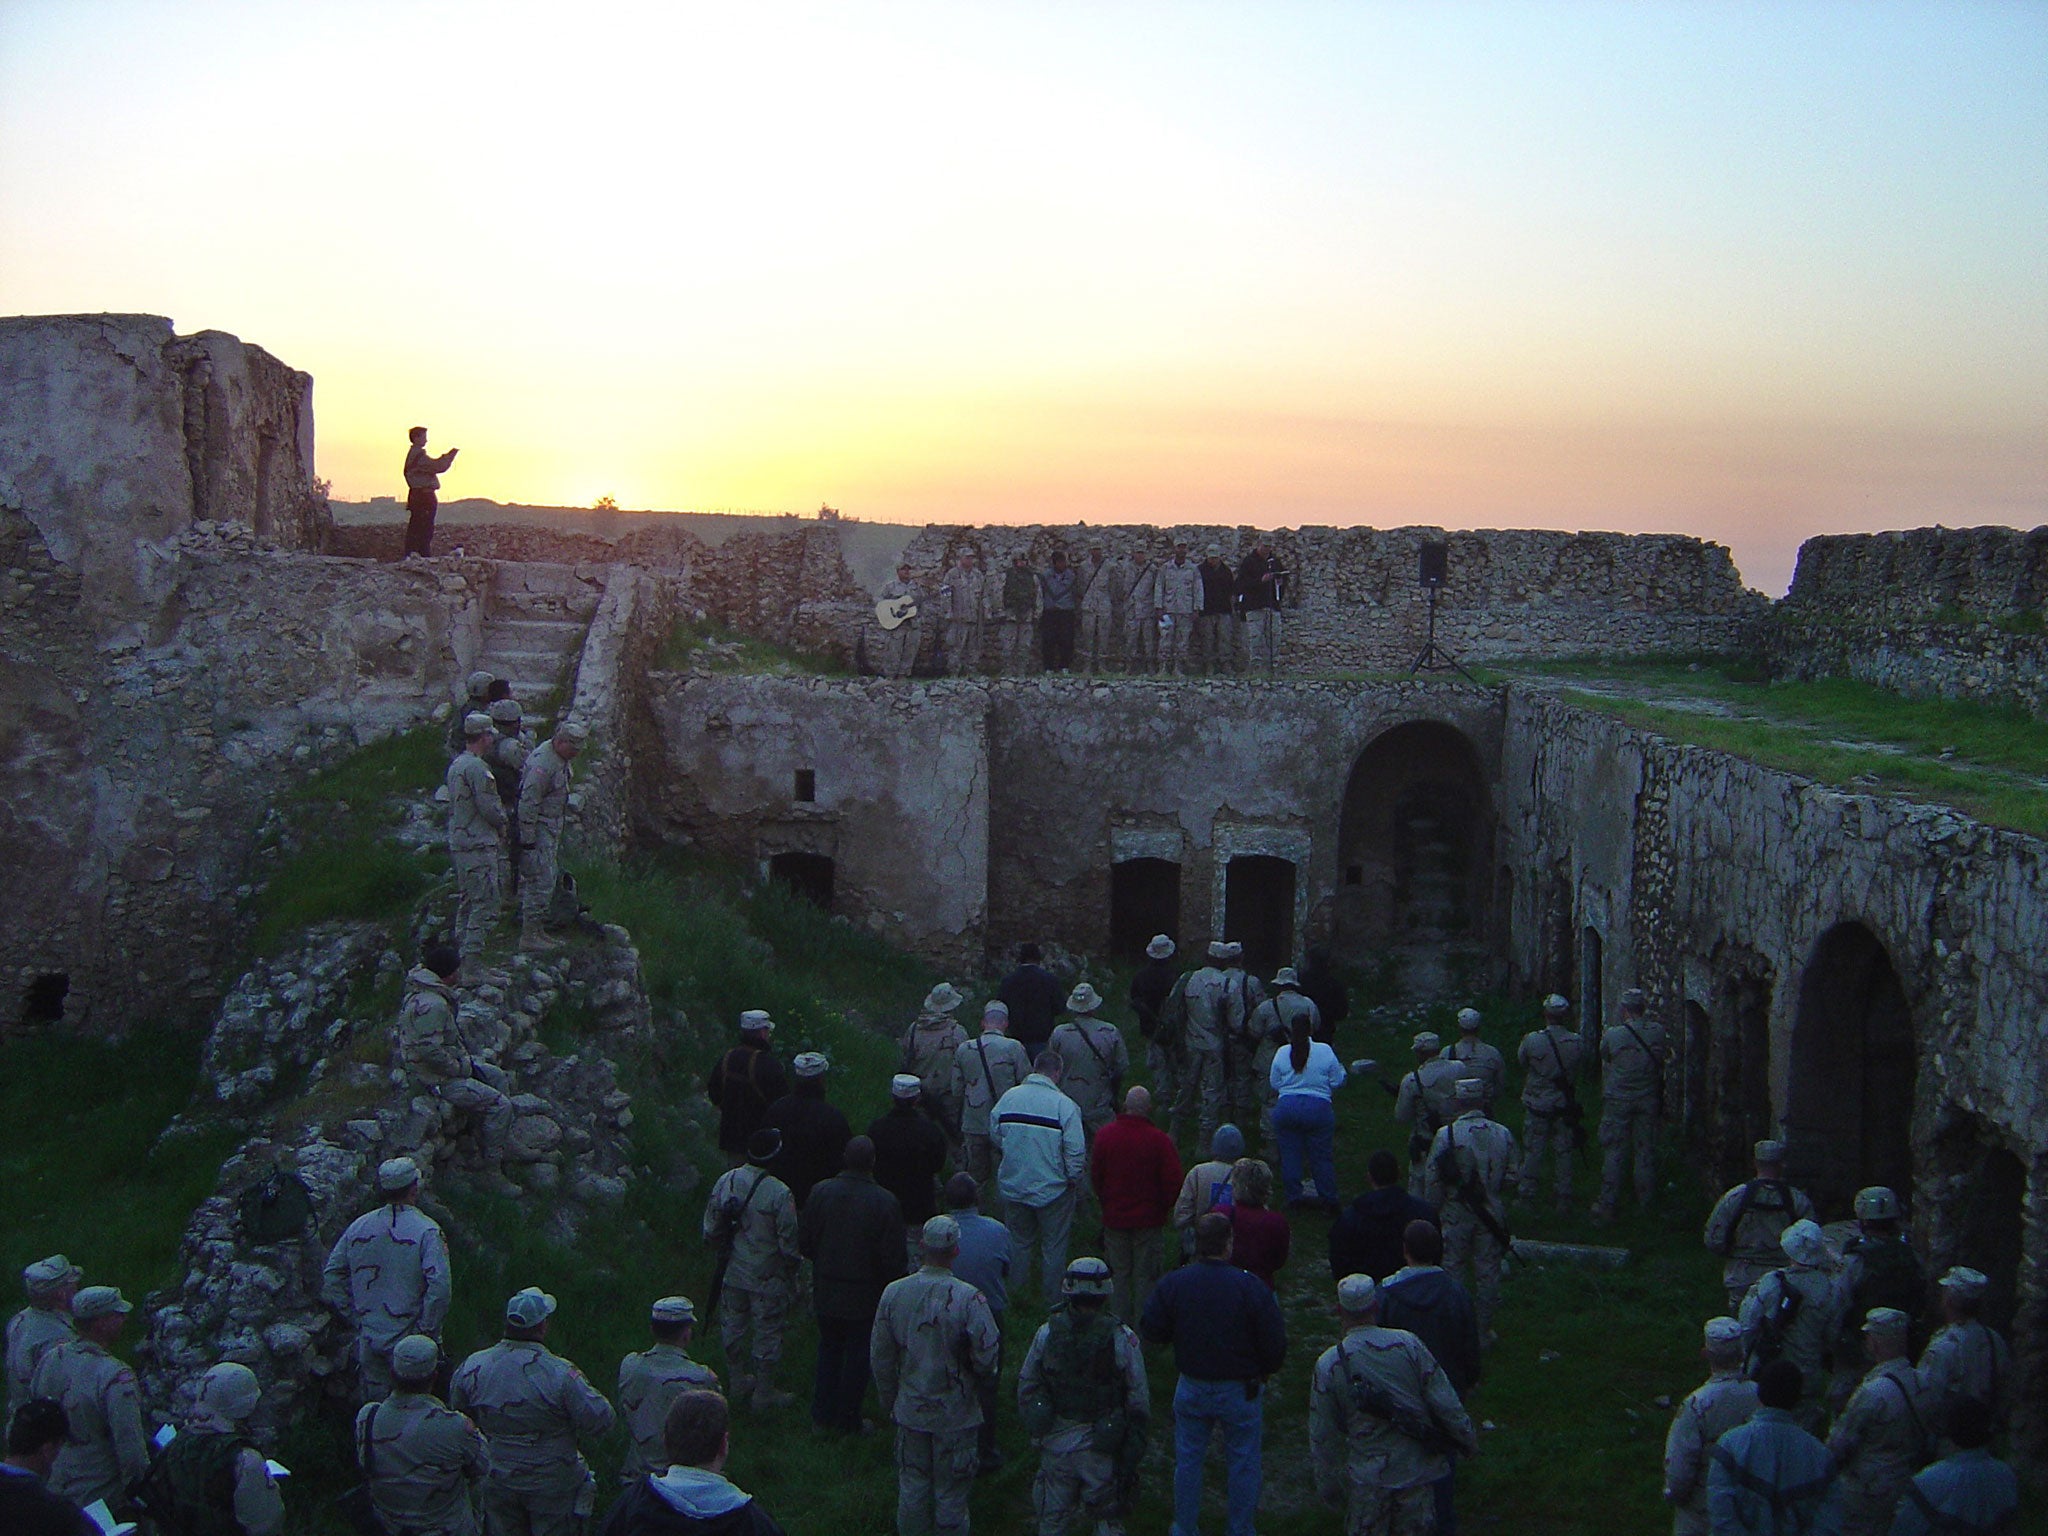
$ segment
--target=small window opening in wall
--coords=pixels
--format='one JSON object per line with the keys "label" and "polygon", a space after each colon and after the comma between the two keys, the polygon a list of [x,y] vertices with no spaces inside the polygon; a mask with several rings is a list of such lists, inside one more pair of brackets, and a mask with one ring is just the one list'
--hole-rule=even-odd
{"label": "small window opening in wall", "polygon": [[1363,884],[1363,866],[1359,864],[1348,864],[1345,870],[1345,884],[1349,886],[1358,886]]}
{"label": "small window opening in wall", "polygon": [[44,1027],[62,1022],[69,990],[69,977],[63,973],[51,973],[36,977],[26,989],[19,1022],[26,1027]]}
{"label": "small window opening in wall", "polygon": [[794,771],[794,799],[799,802],[810,803],[816,801],[816,771],[808,768],[801,768]]}

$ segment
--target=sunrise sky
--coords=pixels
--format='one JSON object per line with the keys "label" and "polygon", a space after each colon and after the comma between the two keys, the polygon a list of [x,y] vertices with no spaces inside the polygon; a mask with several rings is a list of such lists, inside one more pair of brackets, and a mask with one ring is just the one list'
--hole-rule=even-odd
{"label": "sunrise sky", "polygon": [[397,493],[407,425],[465,450],[443,496],[673,508],[811,510],[823,501],[870,520],[1410,523],[1689,531],[1730,543],[1752,584],[1781,592],[1799,539],[1822,530],[2048,520],[2048,4],[1225,3],[472,5],[0,0],[0,312],[146,311],[253,340],[316,377],[320,469],[344,498]]}

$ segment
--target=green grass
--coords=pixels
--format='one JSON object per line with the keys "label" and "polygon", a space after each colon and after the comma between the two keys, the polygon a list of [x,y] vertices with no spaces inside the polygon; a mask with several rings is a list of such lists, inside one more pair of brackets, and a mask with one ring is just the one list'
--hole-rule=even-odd
{"label": "green grass", "polygon": [[711,672],[779,675],[848,675],[850,669],[842,662],[831,657],[761,640],[710,622],[696,622],[679,618],[661,647],[654,664],[656,670],[683,670],[699,664]]}

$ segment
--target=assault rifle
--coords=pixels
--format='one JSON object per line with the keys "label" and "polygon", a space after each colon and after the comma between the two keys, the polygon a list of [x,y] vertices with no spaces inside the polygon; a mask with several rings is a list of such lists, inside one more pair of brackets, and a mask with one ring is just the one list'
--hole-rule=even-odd
{"label": "assault rifle", "polygon": [[1369,1383],[1350,1369],[1350,1363],[1347,1358],[1344,1362],[1354,1401],[1362,1412],[1386,1423],[1397,1432],[1418,1442],[1425,1453],[1433,1456],[1457,1454],[1461,1448],[1456,1440],[1447,1434],[1425,1408],[1420,1415],[1394,1400],[1384,1387],[1376,1383]]}
{"label": "assault rifle", "polygon": [[1456,1160],[1456,1143],[1448,1138],[1445,1147],[1434,1158],[1434,1170],[1445,1187],[1454,1190],[1457,1198],[1468,1207],[1505,1253],[1514,1253],[1514,1239],[1511,1229],[1494,1215],[1486,1192],[1479,1182],[1476,1165],[1468,1172]]}
{"label": "assault rifle", "polygon": [[[1408,1144],[1408,1159],[1411,1164],[1418,1163],[1428,1156],[1429,1147],[1442,1123],[1430,1102],[1429,1095],[1420,1082],[1419,1071],[1411,1071],[1408,1075],[1414,1079],[1426,1122],[1426,1129],[1411,1131]],[[1398,1104],[1400,1089],[1398,1082],[1389,1080],[1384,1073],[1376,1073],[1376,1081]]]}
{"label": "assault rifle", "polygon": [[1546,1026],[1541,1032],[1545,1041],[1549,1045],[1557,1072],[1554,1080],[1566,1101],[1559,1115],[1568,1125],[1575,1155],[1583,1162],[1588,1143],[1583,1106],[1579,1102],[1570,1072],[1566,1070],[1558,1045]]}
{"label": "assault rifle", "polygon": [[709,1285],[705,1322],[707,1326],[715,1315],[720,1302],[732,1251],[742,1223],[756,1196],[769,1175],[765,1169],[760,1169],[744,1200],[735,1209],[729,1202],[721,1207],[711,1240],[716,1255]]}

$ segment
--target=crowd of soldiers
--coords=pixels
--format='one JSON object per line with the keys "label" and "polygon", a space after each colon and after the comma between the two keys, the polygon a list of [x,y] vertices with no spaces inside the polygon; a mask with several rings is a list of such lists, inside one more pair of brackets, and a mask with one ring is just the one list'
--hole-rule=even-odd
{"label": "crowd of soldiers", "polygon": [[1118,554],[1099,541],[1075,564],[1064,549],[1054,550],[1045,569],[1035,569],[1021,550],[1006,569],[984,571],[972,546],[959,547],[933,589],[921,585],[906,563],[877,595],[892,611],[907,604],[915,615],[891,629],[877,626],[869,644],[878,669],[886,676],[907,677],[916,669],[931,617],[932,667],[951,675],[996,672],[1022,676],[1037,666],[1048,672],[1231,675],[1276,669],[1288,576],[1262,533],[1234,566],[1216,542],[1195,562],[1185,541]]}
{"label": "crowd of soldiers", "polygon": [[[1262,1494],[1264,1400],[1289,1344],[1273,1281],[1290,1243],[1267,1163],[1244,1155],[1250,1127],[1280,1151],[1288,1209],[1332,1211],[1328,1256],[1342,1338],[1314,1362],[1307,1408],[1313,1485],[1355,1536],[1455,1532],[1454,1466],[1480,1446],[1466,1399],[1481,1376],[1516,1213],[1537,1196],[1550,1157],[1555,1209],[1570,1210],[1582,1075],[1600,1063],[1604,1160],[1595,1218],[1611,1219],[1630,1173],[1637,1202],[1649,1203],[1667,1037],[1634,990],[1589,1052],[1558,995],[1519,1043],[1526,1149],[1494,1115],[1507,1065],[1466,1008],[1453,1046],[1419,1033],[1413,1068],[1387,1087],[1410,1134],[1408,1179],[1391,1151],[1372,1155],[1370,1191],[1340,1206],[1330,1154],[1334,1097],[1348,1077],[1329,1043],[1347,1002],[1320,956],[1263,984],[1226,941],[1185,974],[1161,934],[1129,994],[1157,1091],[1124,1083],[1132,1057],[1091,984],[1062,988],[1028,945],[971,1034],[957,1019],[965,994],[941,982],[901,1036],[889,1108],[858,1135],[826,1091],[832,1065],[815,1050],[781,1063],[771,1015],[752,1009],[705,1082],[730,1166],[710,1187],[698,1230],[715,1261],[703,1317],[716,1316],[728,1376],[693,1358],[699,1307],[683,1294],[650,1302],[648,1347],[623,1359],[610,1400],[546,1345],[555,1299],[529,1286],[505,1302],[502,1339],[454,1365],[439,1342],[453,1284],[447,1246],[410,1157],[378,1167],[379,1204],[349,1225],[327,1258],[326,1294],[355,1337],[357,1512],[404,1536],[473,1536],[542,1536],[585,1530],[598,1497],[583,1447],[621,1423],[629,1443],[603,1531],[768,1536],[781,1527],[724,1475],[734,1410],[773,1415],[797,1400],[779,1381],[790,1320],[808,1310],[818,1343],[808,1408],[821,1435],[865,1435],[870,1390],[893,1431],[901,1532],[965,1531],[974,1479],[1003,1464],[995,1434],[1012,1300],[1035,1286],[1051,1310],[1027,1344],[1011,1395],[1039,1457],[1033,1497],[1038,1531],[1115,1533],[1135,1498],[1152,1415],[1146,1347],[1172,1351],[1175,1532],[1198,1530],[1204,1468],[1220,1438],[1230,1536],[1249,1536]],[[1960,1265],[1940,1278],[1941,1328],[1919,1341],[1929,1288],[1890,1189],[1858,1194],[1853,1236],[1831,1245],[1770,1140],[1755,1147],[1756,1175],[1717,1202],[1703,1235],[1723,1261],[1729,1313],[1704,1324],[1709,1380],[1679,1405],[1667,1441],[1665,1491],[1679,1536],[1998,1530],[2017,1499],[2012,1473],[1987,1450],[2005,1412],[2011,1353],[1980,1316],[1986,1277]],[[140,1506],[166,1529],[269,1536],[284,1519],[276,1476],[246,1436],[258,1382],[238,1363],[208,1370],[176,1435],[147,1436],[134,1375],[111,1354],[130,1304],[56,1255],[24,1271],[30,1304],[7,1325],[9,1453],[0,1506],[44,1512],[8,1530],[80,1532],[78,1505]],[[461,1050],[449,1000],[457,955],[431,949],[401,1008],[401,1055],[489,1118],[504,1088]],[[1101,1219],[1103,1254],[1069,1254],[1083,1202]],[[1181,1126],[1194,1128],[1211,1156],[1183,1171]]]}

